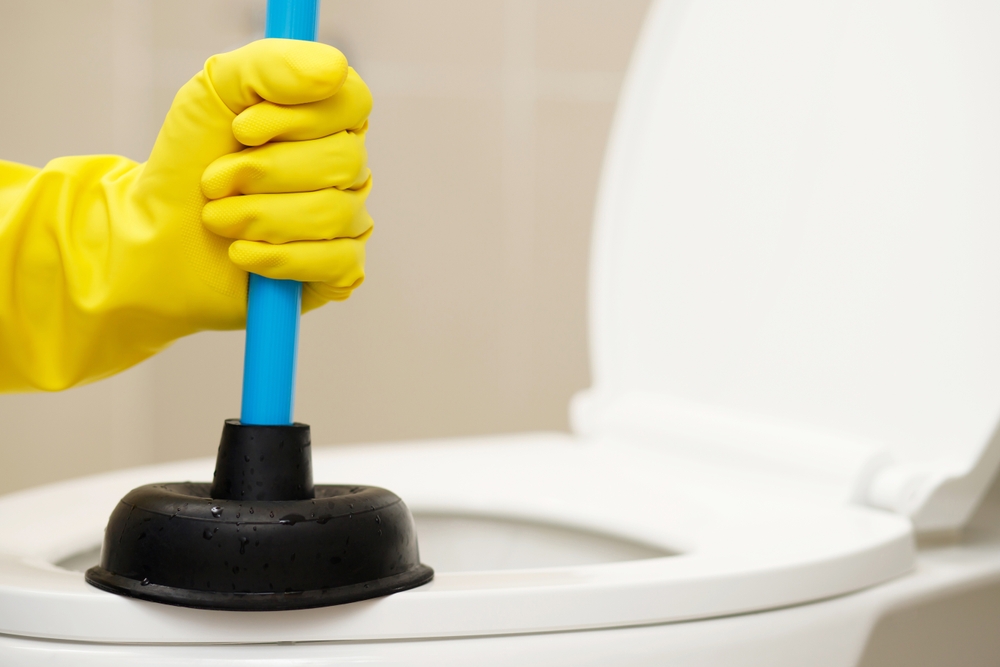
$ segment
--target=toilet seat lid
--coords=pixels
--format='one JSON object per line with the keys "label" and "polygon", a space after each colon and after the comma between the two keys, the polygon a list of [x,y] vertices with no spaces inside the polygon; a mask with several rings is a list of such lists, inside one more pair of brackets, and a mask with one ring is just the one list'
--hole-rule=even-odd
{"label": "toilet seat lid", "polygon": [[964,523],[1000,461],[992,443],[1000,414],[1000,184],[1000,41],[1000,12],[993,6],[936,1],[902,6],[888,0],[736,3],[705,1],[654,4],[627,78],[607,155],[597,210],[590,297],[593,389],[577,406],[574,423],[584,433],[611,428],[623,405],[660,404],[646,413],[664,433],[699,430],[690,414],[754,425],[748,430],[799,433],[767,455],[828,459],[848,450],[858,453],[847,474],[861,500],[909,514],[925,529],[951,528]]}

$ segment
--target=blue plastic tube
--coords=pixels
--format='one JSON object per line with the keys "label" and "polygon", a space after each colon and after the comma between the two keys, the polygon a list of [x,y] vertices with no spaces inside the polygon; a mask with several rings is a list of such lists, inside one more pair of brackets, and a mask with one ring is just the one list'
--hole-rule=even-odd
{"label": "blue plastic tube", "polygon": [[[301,294],[301,284],[295,281],[275,280],[252,274],[249,281],[248,307],[241,416],[241,423],[257,425],[287,425],[292,423]],[[313,41],[317,40],[318,0],[268,0],[265,36]]]}

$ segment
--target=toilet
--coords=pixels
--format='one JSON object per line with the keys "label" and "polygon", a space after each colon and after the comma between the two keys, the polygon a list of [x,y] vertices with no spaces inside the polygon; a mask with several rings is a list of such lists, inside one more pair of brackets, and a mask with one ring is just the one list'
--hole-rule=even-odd
{"label": "toilet", "polygon": [[960,612],[1000,611],[1000,530],[966,528],[984,505],[1000,463],[1000,91],[1000,7],[984,2],[674,0],[654,2],[633,55],[607,150],[596,212],[589,296],[592,387],[571,400],[572,431],[313,449],[316,482],[376,484],[398,492],[416,516],[422,559],[437,571],[432,583],[387,597],[326,608],[276,612],[225,612],[173,607],[109,594],[85,584],[83,570],[97,562],[108,513],[129,489],[151,482],[212,479],[212,459],[130,469],[37,488],[0,497],[0,664],[7,666],[227,665],[669,665],[687,667],[932,665],[940,649],[962,666],[992,664],[1000,647],[995,631]]}

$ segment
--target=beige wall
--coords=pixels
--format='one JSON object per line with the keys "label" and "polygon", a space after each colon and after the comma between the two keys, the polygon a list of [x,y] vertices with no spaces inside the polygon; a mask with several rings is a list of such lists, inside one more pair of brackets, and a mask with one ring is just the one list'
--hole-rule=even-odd
{"label": "beige wall", "polygon": [[[566,403],[573,392],[588,385],[585,320],[585,285],[591,211],[603,149],[620,81],[648,0],[324,0],[320,38],[341,48],[372,88],[376,102],[368,145],[377,186],[370,201],[377,231],[369,246],[368,281],[348,303],[329,306],[303,319],[296,417],[311,424],[316,443],[333,443],[566,427]],[[0,0],[0,158],[40,165],[57,155],[114,152],[144,160],[174,92],[214,52],[232,49],[262,34],[264,2],[227,0]],[[243,339],[240,333],[205,333],[186,339],[151,361],[110,380],[57,395],[0,395],[0,492],[115,467],[213,454],[223,418],[238,415]]]}

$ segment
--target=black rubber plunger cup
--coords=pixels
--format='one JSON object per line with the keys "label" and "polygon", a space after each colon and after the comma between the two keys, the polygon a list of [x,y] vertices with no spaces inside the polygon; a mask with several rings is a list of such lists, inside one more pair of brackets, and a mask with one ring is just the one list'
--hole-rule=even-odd
{"label": "black rubber plunger cup", "polygon": [[341,604],[381,596],[419,586],[433,579],[433,570],[420,562],[415,528],[411,514],[400,498],[387,490],[372,486],[312,485],[310,430],[304,423],[287,426],[251,426],[229,419],[224,426],[213,484],[189,482],[147,485],[134,489],[121,500],[111,515],[105,534],[100,564],[86,571],[87,582],[109,592],[162,603],[209,609],[255,611],[298,609]]}

